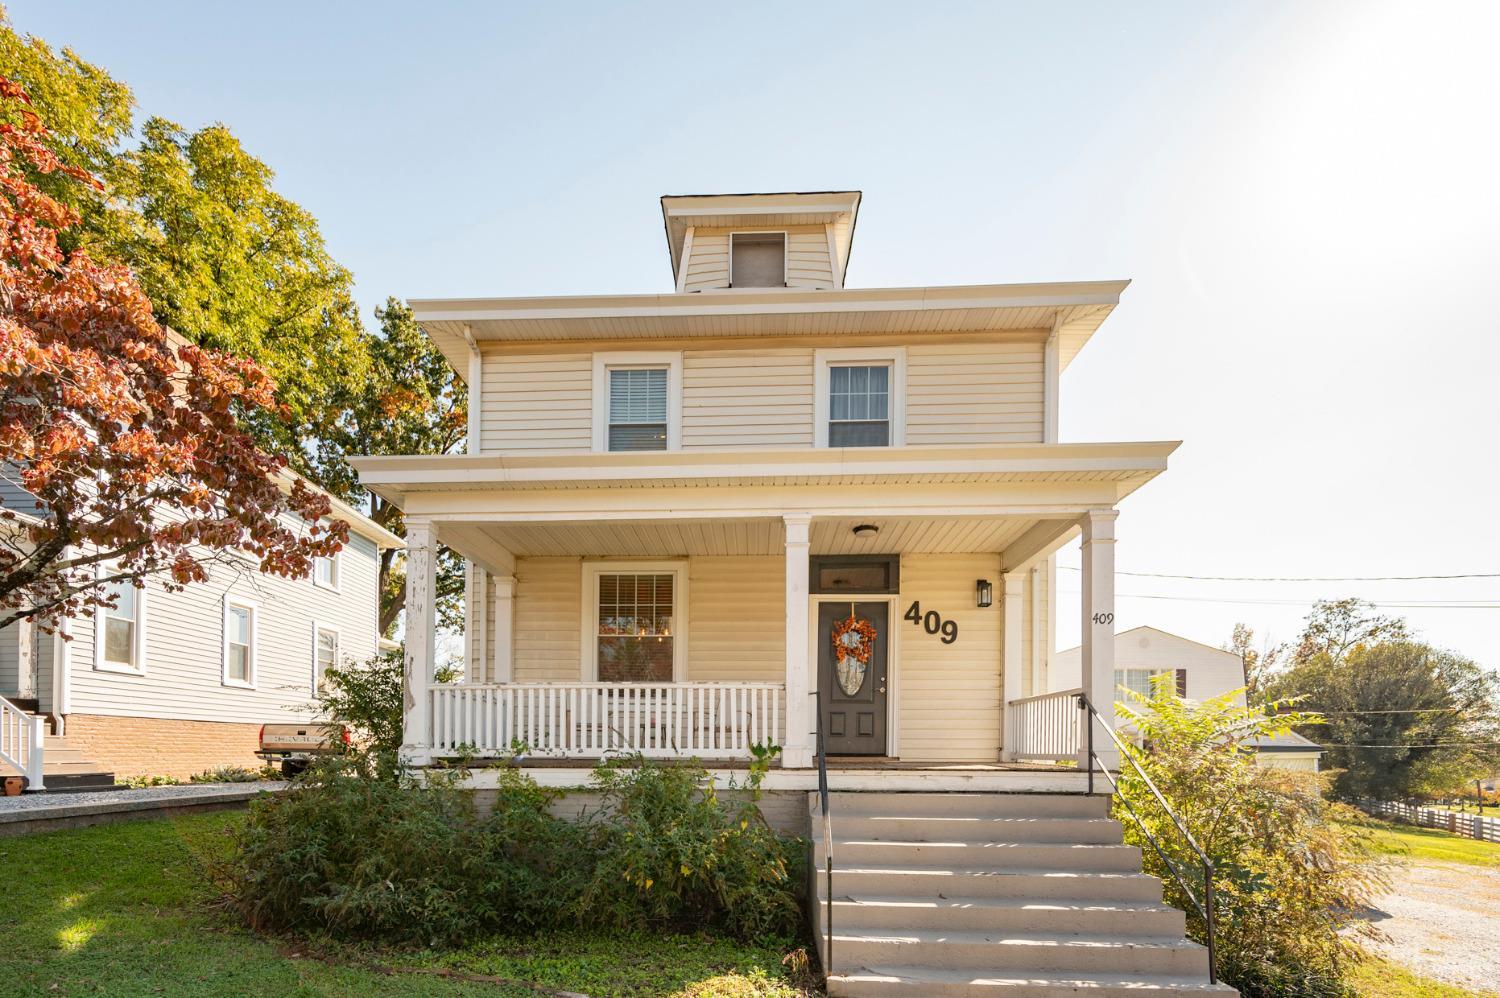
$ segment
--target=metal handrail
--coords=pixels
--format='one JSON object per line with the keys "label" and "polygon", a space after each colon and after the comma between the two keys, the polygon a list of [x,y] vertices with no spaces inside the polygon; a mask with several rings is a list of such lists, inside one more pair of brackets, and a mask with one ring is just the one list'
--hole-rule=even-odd
{"label": "metal handrail", "polygon": [[823,968],[825,979],[832,974],[833,954],[832,916],[833,910],[833,848],[826,757],[826,746],[822,722],[821,690],[814,690],[816,723],[816,755],[818,767],[818,786],[825,852],[825,944]]}
{"label": "metal handrail", "polygon": [[[1113,795],[1124,804],[1128,813],[1141,829],[1151,845],[1198,912],[1205,925],[1210,984],[1217,984],[1214,873],[1212,862],[1180,820],[1160,791],[1115,732],[1112,725],[1106,724],[1086,695],[1080,692],[1075,695],[1079,708],[1088,712],[1089,720],[1086,726],[1086,750],[1088,761],[1088,794],[1094,794],[1094,766],[1097,761],[1100,770],[1110,784]],[[1175,862],[1170,859],[1146,824],[1125,796],[1119,793],[1119,784],[1094,749],[1094,723],[1096,719],[1118,749],[1120,756],[1130,763],[1173,824],[1201,863],[1204,889],[1201,903]]]}

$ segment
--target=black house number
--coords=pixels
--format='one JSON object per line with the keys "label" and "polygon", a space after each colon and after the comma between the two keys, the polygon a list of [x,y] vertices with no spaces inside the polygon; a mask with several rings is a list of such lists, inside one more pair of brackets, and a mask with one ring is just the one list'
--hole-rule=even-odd
{"label": "black house number", "polygon": [[903,618],[920,627],[929,635],[941,635],[940,639],[943,644],[953,644],[958,638],[958,623],[953,620],[946,620],[935,610],[922,611],[919,602],[913,601]]}

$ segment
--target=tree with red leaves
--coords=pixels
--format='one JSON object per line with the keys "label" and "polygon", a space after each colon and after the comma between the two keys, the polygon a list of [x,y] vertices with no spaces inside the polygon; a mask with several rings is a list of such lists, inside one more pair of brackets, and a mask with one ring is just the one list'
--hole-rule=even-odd
{"label": "tree with red leaves", "polygon": [[48,133],[22,87],[0,75],[0,475],[35,497],[34,509],[0,508],[0,627],[31,617],[45,623],[110,602],[110,585],[159,577],[169,590],[208,580],[207,564],[222,559],[279,575],[303,576],[315,557],[331,555],[347,540],[348,524],[327,518],[332,504],[284,470],[285,459],[259,450],[238,419],[275,410],[274,384],[256,364],[192,346],[156,323],[148,300],[126,268],[95,263],[85,252],[63,253],[57,235],[80,222],[75,211],[39,189],[28,176],[58,174],[98,189],[97,179],[60,161],[47,145]]}

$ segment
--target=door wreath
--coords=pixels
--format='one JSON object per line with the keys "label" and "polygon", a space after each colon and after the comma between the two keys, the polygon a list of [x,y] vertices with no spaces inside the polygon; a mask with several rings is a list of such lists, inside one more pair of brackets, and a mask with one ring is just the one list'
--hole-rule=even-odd
{"label": "door wreath", "polygon": [[831,634],[836,663],[836,677],[843,692],[848,696],[856,695],[864,683],[878,633],[870,621],[855,616],[852,605],[850,616],[834,626]]}

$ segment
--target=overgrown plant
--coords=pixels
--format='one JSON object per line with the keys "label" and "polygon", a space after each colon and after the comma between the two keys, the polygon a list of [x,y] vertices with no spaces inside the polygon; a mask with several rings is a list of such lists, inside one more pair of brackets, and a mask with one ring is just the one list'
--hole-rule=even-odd
{"label": "overgrown plant", "polygon": [[327,670],[311,706],[321,717],[350,729],[353,742],[376,757],[382,764],[378,769],[385,777],[394,777],[396,759],[403,740],[404,709],[402,686],[404,650],[395,649],[378,654],[365,662],[346,662]]}
{"label": "overgrown plant", "polygon": [[[1283,733],[1317,717],[1289,711],[1287,701],[1247,708],[1238,704],[1238,691],[1199,703],[1176,696],[1173,675],[1155,676],[1150,698],[1134,694],[1117,708],[1122,723],[1140,737],[1129,749],[1213,863],[1219,968],[1222,978],[1248,996],[1340,996],[1352,994],[1347,974],[1362,955],[1361,942],[1378,937],[1378,932],[1359,915],[1385,884],[1382,867],[1360,814],[1325,798],[1326,777],[1258,765],[1244,742]],[[1163,879],[1167,901],[1188,911],[1190,933],[1202,942],[1206,933],[1193,905],[1126,808],[1127,802],[1201,901],[1204,896],[1200,864],[1133,768],[1122,764],[1117,815],[1125,826],[1126,840],[1141,847],[1148,872]]]}

